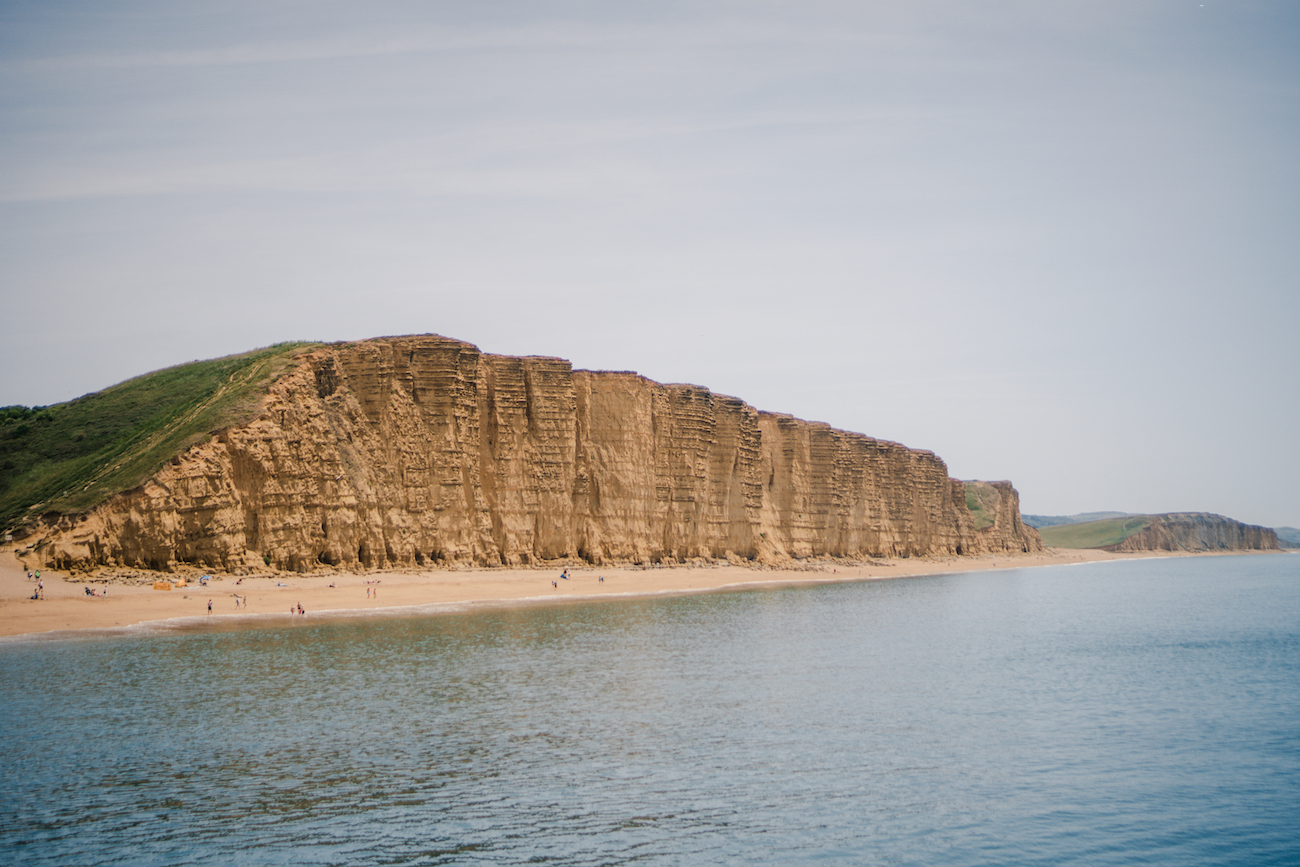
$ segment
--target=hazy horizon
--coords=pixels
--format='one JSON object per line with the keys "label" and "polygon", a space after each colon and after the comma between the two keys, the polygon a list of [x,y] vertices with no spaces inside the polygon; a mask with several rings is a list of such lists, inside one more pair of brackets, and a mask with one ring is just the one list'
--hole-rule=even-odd
{"label": "hazy horizon", "polygon": [[0,346],[0,405],[59,403],[156,369],[289,340],[334,341],[433,331],[492,353],[565,357],[577,368],[633,370],[659,382],[693,382],[752,404],[938,453],[956,478],[1011,479],[1027,513],[1210,511],[1264,526],[1300,526],[1300,419],[1294,387],[1300,368],[1300,165],[1300,7],[1281,3],[944,2],[782,3],[234,3],[215,8],[159,3],[12,3],[0,9],[0,252],[9,332]]}

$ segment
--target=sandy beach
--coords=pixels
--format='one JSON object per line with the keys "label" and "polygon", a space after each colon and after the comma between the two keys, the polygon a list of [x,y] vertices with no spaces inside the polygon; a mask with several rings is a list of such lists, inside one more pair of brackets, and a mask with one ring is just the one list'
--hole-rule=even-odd
{"label": "sandy beach", "polygon": [[[193,623],[192,618],[258,623],[270,616],[289,618],[300,604],[307,620],[371,613],[399,615],[432,606],[550,603],[571,600],[704,592],[748,587],[884,579],[931,574],[1058,565],[1146,557],[1089,550],[1049,549],[1041,554],[880,560],[859,564],[823,563],[780,569],[759,569],[728,565],[679,566],[650,568],[577,566],[523,569],[430,570],[417,572],[321,573],[281,573],[252,577],[213,576],[201,587],[198,572],[185,574],[188,586],[159,591],[150,583],[99,583],[46,570],[41,573],[44,599],[31,599],[37,588],[11,550],[0,553],[0,638],[77,630],[102,630],[168,622]],[[174,581],[183,576],[159,576],[160,580]],[[102,595],[87,595],[87,587]]]}

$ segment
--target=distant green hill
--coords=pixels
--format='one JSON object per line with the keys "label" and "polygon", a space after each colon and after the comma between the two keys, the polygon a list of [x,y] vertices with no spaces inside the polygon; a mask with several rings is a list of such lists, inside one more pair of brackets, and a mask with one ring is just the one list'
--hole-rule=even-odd
{"label": "distant green hill", "polygon": [[1151,523],[1151,516],[1119,516],[1091,522],[1065,524],[1040,528],[1039,532],[1045,545],[1064,548],[1095,548],[1116,544],[1143,529]]}
{"label": "distant green hill", "polygon": [[147,374],[69,402],[45,407],[0,407],[0,527],[9,528],[27,518],[53,510],[66,513],[89,509],[118,491],[129,489],[143,482],[173,456],[218,430],[246,420],[271,381],[286,369],[293,355],[318,344],[285,343],[247,353],[208,361],[198,361]]}
{"label": "distant green hill", "polygon": [[1119,517],[1126,517],[1130,513],[1112,512],[1092,512],[1066,516],[1022,515],[1022,519],[1024,523],[1037,529],[1067,524],[1083,523]]}
{"label": "distant green hill", "polygon": [[1294,548],[1300,548],[1300,529],[1292,527],[1279,527],[1275,529],[1280,543],[1283,547]]}

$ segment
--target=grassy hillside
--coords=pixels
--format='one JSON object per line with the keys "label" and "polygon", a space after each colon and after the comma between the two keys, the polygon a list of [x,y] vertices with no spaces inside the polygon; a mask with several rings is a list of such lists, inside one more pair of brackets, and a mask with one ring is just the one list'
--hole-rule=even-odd
{"label": "grassy hillside", "polygon": [[995,488],[985,483],[974,481],[965,482],[966,505],[973,514],[975,521],[975,530],[982,530],[992,526],[996,521],[996,512],[999,496]]}
{"label": "grassy hillside", "polygon": [[72,512],[90,508],[113,494],[140,484],[171,458],[216,430],[246,420],[268,384],[286,368],[294,355],[317,344],[285,343],[235,356],[181,365],[145,375],[70,402],[46,407],[0,407],[0,527],[10,527],[28,517],[49,511]]}
{"label": "grassy hillside", "polygon": [[1064,548],[1094,548],[1118,543],[1143,529],[1151,523],[1150,516],[1126,516],[1084,523],[1074,523],[1040,528],[1039,532],[1045,545]]}
{"label": "grassy hillside", "polygon": [[1128,513],[1110,511],[1112,512],[1097,512],[1083,513],[1067,516],[1021,515],[1024,523],[1037,529],[1064,524],[1085,523],[1111,518],[1128,517]]}

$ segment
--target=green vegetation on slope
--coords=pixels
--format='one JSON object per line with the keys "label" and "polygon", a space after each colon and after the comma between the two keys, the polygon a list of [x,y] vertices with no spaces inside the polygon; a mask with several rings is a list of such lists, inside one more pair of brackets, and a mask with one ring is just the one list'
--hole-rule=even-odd
{"label": "green vegetation on slope", "polygon": [[181,365],[151,373],[69,402],[42,408],[0,407],[0,526],[9,527],[32,515],[49,511],[74,512],[91,508],[113,494],[139,485],[167,461],[214,431],[246,421],[269,383],[286,369],[295,353],[319,344],[285,343],[239,355]]}
{"label": "green vegetation on slope", "polygon": [[996,521],[996,491],[990,486],[977,482],[965,482],[966,505],[975,518],[975,530],[981,530],[993,526]]}
{"label": "green vegetation on slope", "polygon": [[1110,511],[1111,512],[1094,512],[1084,513],[1068,516],[1051,516],[1023,514],[1022,519],[1024,523],[1037,529],[1064,524],[1085,523],[1111,518],[1128,517],[1130,513]]}
{"label": "green vegetation on slope", "polygon": [[1116,544],[1143,529],[1151,523],[1151,516],[1126,516],[1084,523],[1067,524],[1040,528],[1039,532],[1045,545],[1063,548],[1095,548]]}

